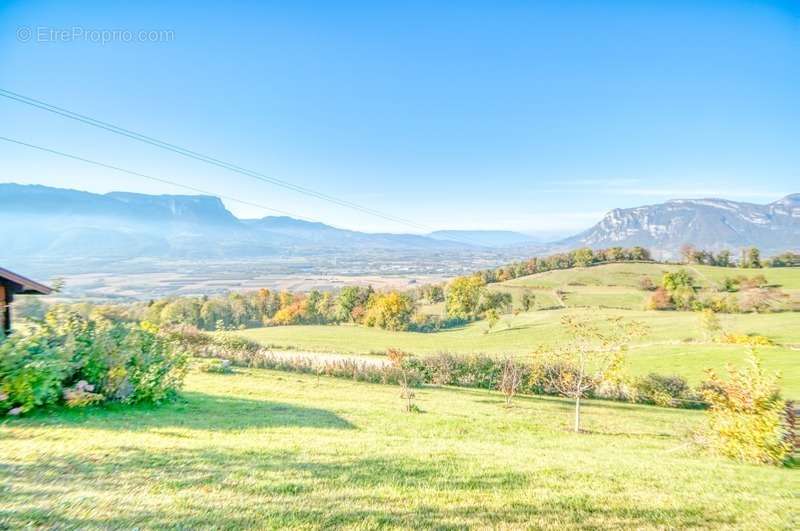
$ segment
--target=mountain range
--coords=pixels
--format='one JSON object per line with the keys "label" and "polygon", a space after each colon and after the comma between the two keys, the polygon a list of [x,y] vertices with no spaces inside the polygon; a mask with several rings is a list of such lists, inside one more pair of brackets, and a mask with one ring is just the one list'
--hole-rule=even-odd
{"label": "mountain range", "polygon": [[800,247],[800,194],[791,194],[777,201],[764,205],[718,199],[688,199],[672,200],[664,203],[633,208],[611,210],[598,224],[579,234],[558,243],[564,247],[585,247],[600,248],[614,246],[632,246],[637,245],[649,248],[657,256],[672,258],[676,257],[681,246],[688,243],[707,250],[737,249],[748,246],[757,246],[767,255]]}
{"label": "mountain range", "polygon": [[535,254],[576,247],[645,246],[661,257],[673,257],[684,243],[711,250],[756,245],[766,254],[800,248],[800,194],[794,194],[764,206],[718,199],[675,200],[660,204],[611,211],[596,225],[572,237],[545,245],[528,235],[510,231],[470,231],[442,230],[427,235],[370,233],[342,229],[321,223],[271,215],[260,219],[239,219],[227,210],[219,198],[208,196],[154,195],[120,192],[101,194],[42,186],[0,183],[0,223],[4,226],[0,260],[19,263],[21,257],[76,258],[116,260],[138,257],[231,259],[277,255],[323,254],[328,252],[387,251],[429,253],[496,250],[502,253],[507,250]]}

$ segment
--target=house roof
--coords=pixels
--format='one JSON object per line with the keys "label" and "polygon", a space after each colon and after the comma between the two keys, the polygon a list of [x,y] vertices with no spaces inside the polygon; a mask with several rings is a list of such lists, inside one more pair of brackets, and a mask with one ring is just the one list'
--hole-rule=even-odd
{"label": "house roof", "polygon": [[49,287],[22,276],[0,267],[0,280],[5,280],[21,287],[19,293],[26,294],[39,294],[46,295],[51,293],[52,289]]}

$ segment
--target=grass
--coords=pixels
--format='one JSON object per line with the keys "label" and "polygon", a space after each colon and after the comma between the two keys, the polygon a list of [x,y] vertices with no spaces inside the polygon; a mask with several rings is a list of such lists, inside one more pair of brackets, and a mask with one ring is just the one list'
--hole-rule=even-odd
{"label": "grass", "polygon": [[[612,310],[572,309],[532,312],[506,317],[488,334],[486,322],[476,322],[463,327],[434,333],[395,332],[350,325],[330,326],[289,326],[252,329],[238,332],[243,336],[266,345],[281,346],[306,350],[351,354],[382,353],[391,346],[419,355],[431,354],[442,351],[462,354],[485,353],[498,355],[511,354],[524,360],[538,345],[549,344],[565,339],[560,323],[560,317],[568,312],[594,316],[600,319],[615,316],[644,321],[650,329],[649,335],[633,346],[628,355],[628,364],[632,373],[665,372],[682,375],[695,384],[702,379],[706,368],[724,369],[727,363],[741,363],[748,351],[744,346],[704,342],[697,315],[689,312],[668,312]],[[764,335],[783,345],[800,345],[800,313],[780,313],[776,314],[744,314],[722,315],[721,321],[726,330]],[[800,398],[800,351],[787,346],[759,348],[765,368],[782,372],[782,386],[787,396]]]}
{"label": "grass", "polygon": [[[515,308],[520,308],[522,292],[527,291],[535,296],[539,307],[599,307],[638,310],[644,308],[649,293],[639,288],[641,279],[647,277],[655,284],[660,284],[664,273],[684,268],[689,269],[695,278],[698,287],[703,290],[720,287],[724,277],[730,277],[764,275],[770,285],[779,287],[793,299],[795,305],[800,303],[800,268],[785,268],[743,269],[693,265],[688,266],[648,263],[615,263],[589,267],[557,270],[518,278],[498,284],[490,285],[489,290],[511,292]],[[564,292],[560,299],[554,294],[555,290]]]}
{"label": "grass", "polygon": [[687,442],[689,434],[703,425],[704,413],[588,400],[584,410],[586,434],[568,432],[572,404],[553,398],[519,398],[509,410],[498,393],[473,390],[425,388],[416,393],[421,414],[402,413],[397,388],[260,370],[241,370],[232,376],[190,372],[183,398],[165,406],[52,411],[2,423],[0,431],[0,528],[40,527],[66,529],[319,528],[479,528],[796,529],[800,523],[800,472],[794,469],[741,465],[711,456]]}

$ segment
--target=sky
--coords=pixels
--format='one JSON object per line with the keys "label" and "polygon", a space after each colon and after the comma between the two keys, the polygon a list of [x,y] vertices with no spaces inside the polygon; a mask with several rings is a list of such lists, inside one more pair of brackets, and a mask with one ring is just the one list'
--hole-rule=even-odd
{"label": "sky", "polygon": [[[611,209],[658,203],[673,198],[716,197],[764,204],[800,190],[800,2],[701,1],[415,2],[49,2],[0,0],[0,88],[133,130],[290,183],[415,222],[411,227],[189,159],[0,97],[0,136],[54,149],[259,205],[224,202],[239,218],[273,215],[261,205],[342,227],[368,231],[424,232],[428,229],[507,229],[545,235],[565,235],[589,227]],[[190,193],[177,187],[59,157],[0,141],[0,182],[35,183],[97,192]]]}

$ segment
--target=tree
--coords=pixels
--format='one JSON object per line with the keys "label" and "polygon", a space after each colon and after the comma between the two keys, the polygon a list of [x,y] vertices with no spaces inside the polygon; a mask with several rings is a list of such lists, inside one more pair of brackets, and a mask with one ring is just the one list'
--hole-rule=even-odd
{"label": "tree", "polygon": [[493,329],[495,325],[499,322],[500,318],[499,312],[496,309],[492,308],[485,312],[487,324],[488,324],[488,329],[484,332],[487,333]]}
{"label": "tree", "polygon": [[446,312],[449,317],[457,318],[466,320],[473,319],[477,314],[479,310],[479,304],[482,296],[485,291],[485,283],[481,277],[477,276],[466,276],[462,277],[458,277],[452,281],[448,287],[446,297]]}
{"label": "tree", "polygon": [[732,265],[731,258],[731,252],[728,250],[721,250],[717,255],[715,259],[715,265],[722,267],[729,267]]}
{"label": "tree", "polygon": [[588,266],[592,264],[594,259],[594,255],[593,251],[589,248],[582,248],[574,251],[574,260],[575,266],[580,267],[584,267]]}
{"label": "tree", "polygon": [[521,301],[522,307],[525,312],[530,311],[534,307],[535,301],[535,296],[529,289],[525,289],[522,294]]}
{"label": "tree", "polygon": [[493,309],[499,312],[508,313],[512,305],[512,297],[510,293],[497,291],[485,291],[483,295],[481,304],[480,305],[480,310],[484,312]]}
{"label": "tree", "polygon": [[[646,329],[644,325],[636,321],[625,322],[620,318],[610,318],[604,327],[598,326],[597,321],[570,315],[562,316],[561,322],[569,338],[567,342],[561,343],[545,354],[556,365],[560,366],[561,370],[547,372],[544,376],[556,392],[575,400],[574,431],[579,433],[581,420],[581,399],[612,373],[620,368],[622,355],[631,339],[645,335]],[[548,364],[538,364],[543,367]]]}
{"label": "tree", "polygon": [[697,263],[695,262],[697,250],[693,245],[689,244],[685,244],[681,246],[680,251],[683,262],[688,264]]}
{"label": "tree", "polygon": [[729,378],[721,378],[712,370],[708,370],[708,379],[703,385],[703,396],[710,405],[708,416],[712,447],[720,453],[730,458],[746,462],[780,464],[790,457],[794,446],[786,435],[789,430],[786,405],[780,396],[777,381],[779,376],[766,374],[755,354],[751,352],[747,367],[738,370],[729,366]]}
{"label": "tree", "polygon": [[339,320],[353,322],[357,321],[357,315],[363,313],[363,309],[366,305],[373,291],[371,287],[366,289],[356,286],[346,286],[340,291],[336,301]]}
{"label": "tree", "polygon": [[522,382],[523,374],[522,368],[515,362],[513,358],[509,357],[503,360],[501,380],[499,384],[499,390],[505,395],[506,401],[506,407],[510,407],[513,398],[517,392]]}
{"label": "tree", "polygon": [[415,396],[414,390],[411,387],[405,361],[408,356],[406,352],[390,347],[387,351],[387,356],[390,362],[400,373],[400,377],[399,382],[401,390],[400,398],[406,401],[404,409],[406,412],[419,411],[413,403]]}
{"label": "tree", "polygon": [[762,266],[760,259],[760,252],[758,248],[754,247],[749,248],[741,250],[741,257],[739,266],[742,268],[761,268]]}
{"label": "tree", "polygon": [[687,287],[692,288],[695,282],[693,276],[685,269],[680,269],[676,271],[665,273],[662,279],[662,284],[665,289],[671,292],[675,291],[678,287]]}
{"label": "tree", "polygon": [[414,309],[414,304],[410,297],[396,291],[392,291],[387,293],[377,293],[373,295],[368,303],[367,309],[364,319],[364,323],[368,326],[381,328],[395,331],[404,330],[409,326]]}
{"label": "tree", "polygon": [[708,308],[705,308],[700,313],[700,324],[705,336],[706,340],[712,340],[718,333],[722,331],[722,327],[718,317],[714,311]]}

